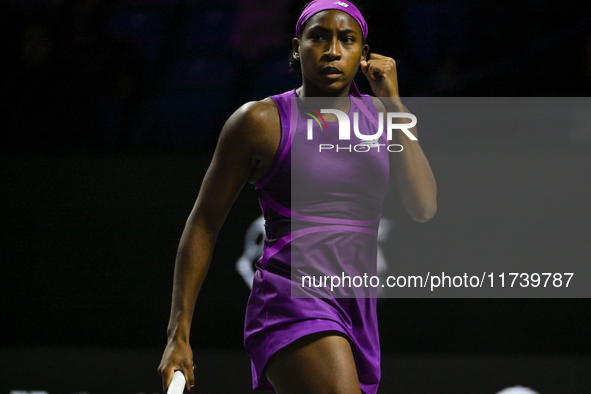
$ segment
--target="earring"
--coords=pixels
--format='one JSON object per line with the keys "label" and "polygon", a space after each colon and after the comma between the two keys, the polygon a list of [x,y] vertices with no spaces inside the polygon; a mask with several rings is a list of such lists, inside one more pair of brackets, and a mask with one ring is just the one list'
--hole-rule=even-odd
{"label": "earring", "polygon": [[294,53],[293,56],[295,59],[299,59],[299,54],[298,53]]}

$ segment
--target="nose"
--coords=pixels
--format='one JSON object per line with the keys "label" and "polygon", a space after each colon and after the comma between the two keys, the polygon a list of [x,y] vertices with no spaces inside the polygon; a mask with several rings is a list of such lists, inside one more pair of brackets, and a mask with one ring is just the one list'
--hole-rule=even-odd
{"label": "nose", "polygon": [[330,59],[339,59],[340,57],[340,43],[338,38],[335,34],[331,40],[328,40],[327,45],[325,49],[324,56]]}

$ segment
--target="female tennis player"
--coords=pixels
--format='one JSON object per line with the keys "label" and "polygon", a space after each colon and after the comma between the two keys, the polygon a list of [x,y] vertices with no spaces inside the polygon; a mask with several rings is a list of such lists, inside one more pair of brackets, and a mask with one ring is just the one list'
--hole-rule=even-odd
{"label": "female tennis player", "polygon": [[[234,201],[247,181],[254,184],[265,216],[266,236],[264,254],[258,262],[246,313],[244,343],[252,361],[253,388],[285,394],[298,393],[376,394],[380,377],[380,356],[375,297],[317,297],[297,298],[291,296],[290,266],[311,260],[344,266],[352,262],[375,264],[377,244],[377,228],[385,195],[390,184],[397,189],[404,207],[413,219],[422,222],[429,220],[436,212],[436,184],[429,164],[418,142],[410,139],[400,130],[395,130],[389,142],[383,134],[378,143],[403,145],[403,151],[394,153],[378,148],[357,156],[350,152],[320,152],[316,149],[294,151],[291,145],[306,135],[306,122],[299,119],[299,105],[312,97],[345,98],[339,109],[345,114],[362,113],[358,119],[359,129],[371,135],[379,112],[407,112],[399,97],[396,66],[394,59],[376,54],[368,55],[367,25],[359,9],[351,1],[315,0],[307,5],[297,23],[291,64],[299,69],[303,82],[301,87],[260,101],[246,103],[232,115],[223,127],[215,153],[180,241],[175,267],[172,306],[168,329],[168,342],[159,368],[165,392],[175,371],[182,371],[187,379],[186,387],[192,391],[195,384],[189,335],[196,299],[207,272],[218,233]],[[360,68],[366,77],[376,98],[360,94],[352,80]],[[297,189],[298,197],[310,202],[303,213],[294,209],[292,182],[295,178],[311,187]],[[339,129],[326,113],[327,132],[319,134],[320,138],[336,138]],[[326,204],[338,207],[327,214]],[[358,137],[351,142],[364,143]],[[293,222],[299,223],[295,232]],[[416,136],[415,127],[409,130]]]}

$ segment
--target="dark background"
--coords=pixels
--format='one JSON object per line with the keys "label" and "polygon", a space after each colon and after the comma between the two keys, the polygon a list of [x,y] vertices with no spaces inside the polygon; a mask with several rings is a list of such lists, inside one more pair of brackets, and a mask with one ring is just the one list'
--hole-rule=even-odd
{"label": "dark background", "polygon": [[[293,28],[302,5],[300,1],[48,0],[9,0],[0,4],[5,98],[1,148],[2,220],[0,259],[2,266],[2,362],[10,364],[13,349],[78,348],[130,350],[165,347],[175,250],[225,119],[245,101],[259,99],[299,86],[287,63]],[[591,132],[564,128],[551,137],[513,138],[502,133],[458,135],[446,140],[426,131],[420,141],[435,172],[439,190],[439,213],[426,225],[412,222],[395,201],[385,211],[395,224],[393,235],[399,254],[387,257],[390,262],[438,258],[438,251],[468,259],[494,251],[499,258],[555,259],[558,271],[561,259],[586,263],[589,255],[589,180],[591,176]],[[588,96],[591,89],[591,21],[580,3],[546,0],[483,2],[479,1],[397,1],[367,3],[370,49],[397,60],[401,94],[405,96]],[[378,304],[383,353],[410,356],[425,354],[453,356],[578,357],[591,355],[589,299],[386,299]],[[237,201],[219,237],[213,263],[196,308],[191,342],[197,352],[241,351],[244,310],[249,290],[235,270],[235,261],[242,253],[244,231],[260,213],[253,188],[248,185]],[[523,236],[524,249],[502,237],[508,231]],[[369,86],[359,76],[360,91],[369,93]]]}

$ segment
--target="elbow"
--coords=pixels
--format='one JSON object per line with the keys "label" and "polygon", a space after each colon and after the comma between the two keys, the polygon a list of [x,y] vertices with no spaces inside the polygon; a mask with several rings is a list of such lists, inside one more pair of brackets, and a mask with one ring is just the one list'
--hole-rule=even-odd
{"label": "elbow", "polygon": [[436,201],[431,204],[427,206],[420,209],[418,209],[414,212],[411,213],[411,218],[415,221],[422,223],[424,223],[430,220],[434,216],[437,211],[437,205]]}

